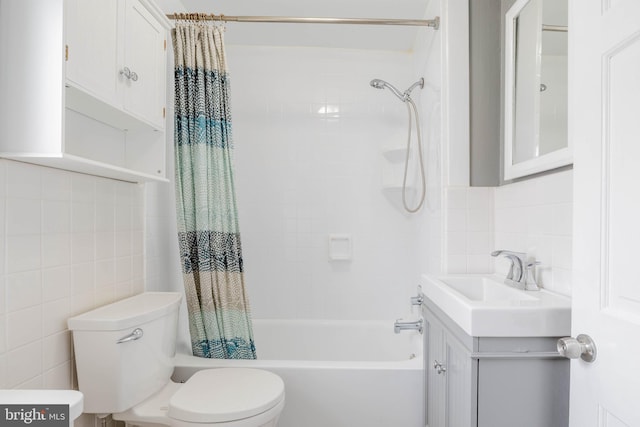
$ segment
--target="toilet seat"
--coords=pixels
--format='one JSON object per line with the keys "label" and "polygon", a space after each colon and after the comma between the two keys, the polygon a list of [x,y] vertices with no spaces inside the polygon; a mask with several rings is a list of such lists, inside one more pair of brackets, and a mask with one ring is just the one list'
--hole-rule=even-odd
{"label": "toilet seat", "polygon": [[223,423],[250,418],[270,410],[284,400],[284,383],[280,377],[270,372],[262,370],[245,368],[219,368],[198,371],[170,397],[167,416],[171,419],[189,423]]}

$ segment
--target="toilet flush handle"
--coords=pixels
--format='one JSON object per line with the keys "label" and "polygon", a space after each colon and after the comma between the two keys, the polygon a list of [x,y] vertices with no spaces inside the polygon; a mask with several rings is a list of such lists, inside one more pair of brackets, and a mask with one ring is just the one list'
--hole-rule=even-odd
{"label": "toilet flush handle", "polygon": [[118,344],[136,340],[140,339],[143,335],[143,330],[140,328],[136,328],[128,335],[120,339],[116,342]]}

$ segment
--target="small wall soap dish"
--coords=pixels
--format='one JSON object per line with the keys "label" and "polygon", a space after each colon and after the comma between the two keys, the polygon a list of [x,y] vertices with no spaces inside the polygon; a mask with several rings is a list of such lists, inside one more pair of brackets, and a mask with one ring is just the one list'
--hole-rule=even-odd
{"label": "small wall soap dish", "polygon": [[329,234],[329,261],[350,261],[352,258],[352,238],[350,234]]}

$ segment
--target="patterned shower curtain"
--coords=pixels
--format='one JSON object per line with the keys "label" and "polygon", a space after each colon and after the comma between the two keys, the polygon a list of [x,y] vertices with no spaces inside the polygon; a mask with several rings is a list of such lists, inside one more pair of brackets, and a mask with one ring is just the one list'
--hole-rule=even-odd
{"label": "patterned shower curtain", "polygon": [[202,22],[177,22],[172,34],[175,58],[175,154],[178,237],[188,311],[193,354],[203,358],[255,359],[256,355],[247,294],[244,286],[243,265],[235,196],[232,154],[231,118],[229,103],[229,81],[225,60],[223,28]]}

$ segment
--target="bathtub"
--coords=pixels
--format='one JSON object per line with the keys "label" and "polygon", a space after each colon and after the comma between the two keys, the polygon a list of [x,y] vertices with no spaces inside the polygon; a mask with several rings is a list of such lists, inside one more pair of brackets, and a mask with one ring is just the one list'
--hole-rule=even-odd
{"label": "bathtub", "polygon": [[262,320],[253,320],[258,360],[230,360],[204,359],[182,354],[176,354],[174,381],[186,381],[196,370],[220,367],[251,367],[273,371],[285,381],[286,401],[278,427],[423,427],[424,383],[422,349],[422,336],[416,331],[404,331],[400,334],[393,334],[393,321]]}

